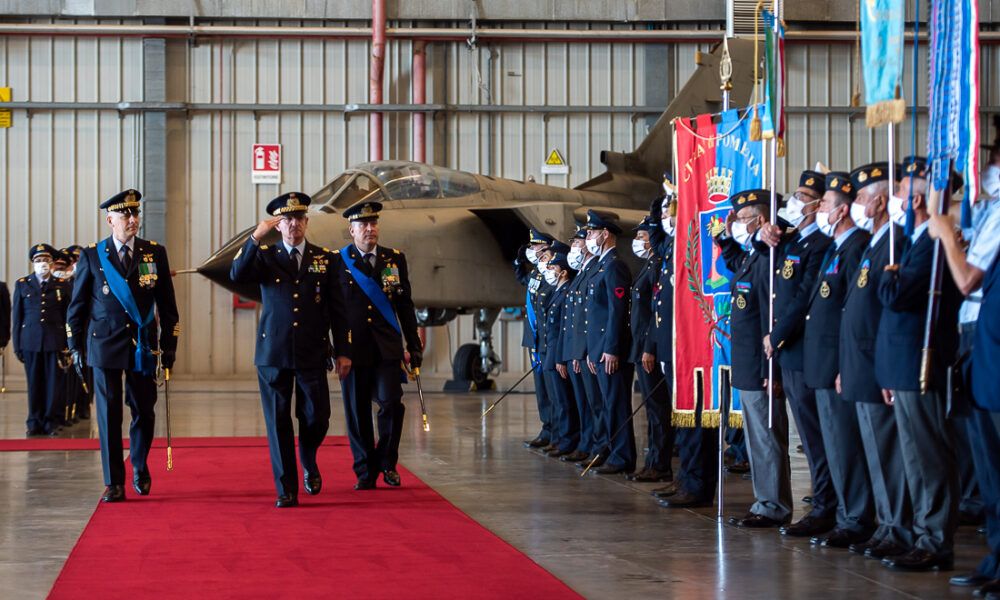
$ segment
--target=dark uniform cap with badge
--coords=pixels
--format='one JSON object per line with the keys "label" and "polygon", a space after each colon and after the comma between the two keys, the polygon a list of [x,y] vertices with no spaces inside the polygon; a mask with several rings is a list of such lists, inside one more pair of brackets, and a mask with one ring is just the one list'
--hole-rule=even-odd
{"label": "dark uniform cap with badge", "polygon": [[[750,206],[769,206],[771,198],[771,191],[766,189],[752,189],[745,190],[731,196],[730,201],[734,210],[738,212],[741,209]],[[782,205],[783,199],[782,194],[776,193],[776,202],[779,207]]]}
{"label": "dark uniform cap with badge", "polygon": [[300,192],[290,192],[279,196],[270,201],[266,207],[266,212],[273,216],[283,216],[287,214],[303,213],[307,211],[311,201],[310,196]]}
{"label": "dark uniform cap with badge", "polygon": [[101,203],[99,207],[110,212],[117,212],[138,214],[140,205],[141,193],[134,189],[127,189],[113,196],[107,200]]}
{"label": "dark uniform cap with badge", "polygon": [[854,186],[851,180],[851,174],[846,172],[836,171],[832,171],[826,174],[825,183],[825,191],[833,191],[843,195],[853,202],[856,194]]}
{"label": "dark uniform cap with badge", "polygon": [[72,258],[69,254],[64,251],[57,249],[53,249],[52,258],[52,262],[55,263],[62,262],[60,263],[68,264],[72,262]]}
{"label": "dark uniform cap with badge", "polygon": [[557,240],[553,240],[549,246],[549,250],[554,253],[561,254],[568,254],[571,248],[566,244],[562,242]]}
{"label": "dark uniform cap with badge", "polygon": [[[931,176],[931,165],[924,156],[908,156],[903,159],[901,167],[901,177],[910,177],[924,179],[929,179]],[[951,173],[952,189],[952,194],[958,191],[964,186],[964,179],[961,174],[953,169]]]}
{"label": "dark uniform cap with badge", "polygon": [[800,176],[798,187],[810,189],[819,196],[823,195],[825,191],[825,174],[812,170],[804,170]]}
{"label": "dark uniform cap with badge", "polygon": [[616,222],[616,217],[609,214],[602,214],[592,209],[587,211],[587,221],[583,228],[587,230],[606,230],[613,234],[618,235],[622,233],[622,230]]}
{"label": "dark uniform cap with badge", "polygon": [[37,244],[31,247],[29,251],[29,260],[33,261],[38,256],[48,257],[50,260],[54,260],[58,252],[54,247],[48,244],[43,243],[41,244]]}
{"label": "dark uniform cap with badge", "polygon": [[529,232],[529,238],[528,243],[532,245],[539,244],[549,245],[553,242],[554,238],[550,235],[533,228]]}
{"label": "dark uniform cap with badge", "polygon": [[633,230],[634,232],[645,231],[652,231],[656,229],[656,227],[651,221],[651,217],[645,216],[640,222]]}
{"label": "dark uniform cap with badge", "polygon": [[570,268],[568,261],[567,254],[563,252],[556,252],[548,263],[551,267],[553,265],[561,267],[564,271],[568,271]]}
{"label": "dark uniform cap with badge", "polygon": [[[888,181],[889,177],[889,163],[884,161],[871,163],[854,169],[850,174],[851,185],[853,185],[855,194],[866,186],[883,181]],[[897,166],[895,174],[899,179],[901,169]]]}
{"label": "dark uniform cap with badge", "polygon": [[353,205],[345,210],[342,215],[351,222],[360,221],[364,222],[373,221],[377,221],[383,208],[383,203],[376,201],[363,201]]}
{"label": "dark uniform cap with badge", "polygon": [[577,229],[571,239],[577,239],[586,240],[587,229],[583,226],[577,226]]}
{"label": "dark uniform cap with badge", "polygon": [[82,246],[78,245],[71,245],[61,250],[62,252],[70,256],[73,261],[78,260],[83,250]]}

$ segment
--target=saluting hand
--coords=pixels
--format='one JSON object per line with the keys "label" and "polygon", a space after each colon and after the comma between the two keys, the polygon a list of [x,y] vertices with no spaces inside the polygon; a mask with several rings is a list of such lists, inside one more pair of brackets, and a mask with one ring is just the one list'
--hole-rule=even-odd
{"label": "saluting hand", "polygon": [[777,247],[781,240],[782,229],[775,224],[767,223],[760,228],[760,239],[770,247]]}
{"label": "saluting hand", "polygon": [[277,224],[281,221],[282,217],[278,216],[265,219],[259,222],[252,235],[255,240],[259,242],[273,229],[277,226]]}

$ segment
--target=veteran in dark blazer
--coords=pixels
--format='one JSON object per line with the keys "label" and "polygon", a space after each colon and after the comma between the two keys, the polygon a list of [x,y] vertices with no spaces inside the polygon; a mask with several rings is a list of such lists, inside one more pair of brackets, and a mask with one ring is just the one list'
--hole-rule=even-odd
{"label": "veteran in dark blazer", "polygon": [[[397,469],[398,449],[403,428],[405,408],[402,402],[402,381],[406,376],[405,365],[411,370],[419,369],[422,363],[422,346],[418,333],[405,254],[398,250],[378,245],[378,216],[383,206],[377,202],[362,202],[346,209],[342,215],[349,221],[352,242],[340,249],[335,264],[341,291],[346,303],[348,327],[353,337],[352,370],[341,382],[349,439],[354,459],[353,469],[357,478],[355,490],[374,489],[380,472],[386,484],[395,487],[402,484]],[[375,442],[371,412],[373,401],[377,406],[378,445]]]}
{"label": "veteran in dark blazer", "polygon": [[[274,199],[265,207],[271,217],[261,222],[235,257],[229,275],[234,282],[255,283],[260,286],[263,307],[258,328],[255,359],[277,495],[276,508],[286,508],[298,505],[298,471],[295,453],[294,432],[291,417],[293,390],[295,394],[295,414],[299,423],[299,456],[302,464],[304,489],[312,496],[321,492],[322,479],[317,462],[317,453],[329,428],[330,404],[327,371],[335,362],[338,375],[343,379],[351,367],[351,347],[344,303],[338,283],[336,253],[306,241],[310,196],[291,191]],[[265,236],[276,227],[282,238],[274,244],[263,243]]]}
{"label": "veteran in dark blazer", "polygon": [[105,485],[104,502],[113,502],[125,500],[121,426],[124,400],[131,410],[130,439],[130,458],[133,470],[133,487],[140,496],[150,493],[151,479],[147,459],[154,435],[155,419],[157,351],[161,368],[170,369],[174,365],[180,328],[178,312],[166,249],[156,242],[137,238],[140,221],[140,192],[129,188],[99,205],[107,212],[106,219],[113,235],[84,249],[74,271],[73,297],[69,309],[66,328],[75,363],[92,366]]}

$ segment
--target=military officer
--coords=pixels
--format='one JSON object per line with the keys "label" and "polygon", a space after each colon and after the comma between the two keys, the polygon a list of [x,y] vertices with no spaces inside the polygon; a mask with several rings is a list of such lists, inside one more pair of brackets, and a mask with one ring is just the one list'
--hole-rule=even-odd
{"label": "military officer", "polygon": [[562,341],[562,357],[565,362],[573,388],[581,424],[580,443],[573,453],[560,457],[563,462],[575,462],[579,468],[585,467],[591,461],[591,455],[596,455],[605,447],[607,440],[602,428],[603,401],[596,376],[586,366],[586,326],[588,311],[586,304],[586,293],[590,279],[597,273],[595,256],[586,249],[586,230],[580,227],[571,240],[571,248],[567,256],[567,264],[578,273],[568,285],[563,313],[565,336]]}
{"label": "military officer", "polygon": [[[330,403],[326,370],[331,367],[335,356],[338,375],[342,380],[351,369],[351,347],[343,297],[338,283],[336,253],[307,242],[309,196],[299,192],[289,192],[274,198],[265,208],[270,217],[261,221],[234,258],[230,273],[231,280],[240,283],[254,283],[260,286],[263,308],[258,328],[255,356],[273,474],[277,493],[276,508],[298,506],[298,473],[291,413],[293,388],[295,392],[295,414],[299,423],[299,454],[302,465],[304,490],[312,496],[321,492],[322,480],[317,461],[317,453],[329,427]],[[282,239],[274,244],[265,243],[265,237],[276,227]]]}
{"label": "military officer", "polygon": [[[731,331],[732,339],[732,387],[739,392],[743,410],[745,435],[749,453],[755,502],[743,518],[730,517],[730,524],[750,528],[777,527],[787,522],[792,513],[788,443],[788,424],[784,401],[775,393],[773,408],[769,408],[766,378],[768,374],[763,348],[763,337],[770,329],[768,309],[769,285],[769,262],[766,254],[756,251],[752,242],[753,237],[770,218],[770,191],[765,188],[741,191],[730,198],[733,208],[727,219],[727,234],[715,237],[728,267],[733,273]],[[773,427],[768,427],[769,409],[773,417]]]}
{"label": "military officer", "polygon": [[921,393],[921,360],[934,244],[928,233],[926,160],[909,156],[903,163],[906,175],[901,182],[899,196],[909,199],[916,227],[898,264],[887,266],[879,283],[878,295],[883,307],[876,343],[876,377],[885,401],[893,405],[908,488],[913,505],[914,547],[906,554],[884,558],[882,563],[893,569],[922,571],[933,569],[950,569],[953,564],[954,533],[957,527],[958,482],[952,438],[952,425],[946,414],[947,383],[957,348],[957,316],[960,303],[960,295],[949,272],[943,273],[937,324],[933,341],[933,360],[928,391]]}
{"label": "military officer", "polygon": [[106,221],[112,232],[110,236],[84,249],[74,271],[73,297],[69,307],[66,329],[75,364],[92,366],[93,372],[105,489],[102,502],[117,502],[125,500],[121,426],[124,399],[131,411],[130,438],[130,457],[133,470],[133,487],[140,496],[150,494],[151,480],[147,459],[154,438],[157,359],[153,352],[160,352],[159,361],[163,369],[171,369],[175,361],[179,330],[179,319],[166,249],[155,242],[138,238],[141,194],[132,188],[116,194],[99,205],[106,211]]}
{"label": "military officer", "polygon": [[4,352],[10,340],[11,334],[11,325],[10,321],[11,315],[11,301],[9,289],[4,281],[0,281],[0,353]]}
{"label": "military officer", "polygon": [[630,420],[631,404],[632,365],[624,360],[630,341],[628,326],[628,291],[631,286],[631,275],[627,266],[617,255],[616,244],[617,237],[622,231],[614,217],[588,209],[586,244],[589,252],[595,255],[597,271],[589,281],[585,299],[587,315],[586,319],[587,367],[597,378],[603,404],[602,427],[609,437],[601,455],[606,457],[605,463],[595,471],[599,474],[624,474],[634,470],[636,461],[634,430]]}
{"label": "military officer", "polygon": [[566,363],[562,356],[562,345],[565,337],[562,327],[565,302],[573,274],[567,259],[568,246],[557,240],[550,245],[550,255],[544,275],[546,281],[553,289],[546,302],[539,339],[539,352],[546,384],[546,390],[553,408],[553,427],[550,448],[545,454],[556,459],[573,453],[580,443],[580,421],[576,402]]}
{"label": "military officer", "polygon": [[820,201],[825,192],[825,174],[807,169],[801,173],[796,192],[786,200],[785,218],[795,229],[781,235],[779,227],[773,224],[765,225],[761,231],[762,244],[758,244],[757,249],[766,253],[767,246],[777,244],[774,283],[774,324],[769,335],[764,338],[765,355],[772,353],[781,371],[782,387],[787,397],[809,467],[812,481],[812,499],[810,512],[798,522],[780,528],[780,534],[797,537],[818,535],[833,528],[835,524],[836,499],[825,453],[814,391],[805,384],[803,349],[803,336],[809,299],[826,252],[833,240],[821,233],[815,222]]}
{"label": "military officer", "polygon": [[[649,340],[653,314],[653,296],[661,265],[663,259],[655,252],[650,238],[661,226],[647,215],[634,230],[635,236],[632,243],[633,252],[642,262],[642,267],[634,279],[630,294],[630,328],[632,339],[627,360],[636,372],[641,395],[646,401],[648,450],[643,468],[625,477],[630,480],[640,482],[658,482],[673,480],[671,463],[674,441],[674,431],[671,425],[670,395],[652,350],[655,343]],[[660,203],[658,198],[655,203],[659,209]]]}
{"label": "military officer", "polygon": [[[821,233],[834,240],[827,250],[808,299],[804,336],[805,382],[815,393],[826,458],[837,499],[836,512],[836,527],[828,533],[813,536],[812,543],[828,547],[847,548],[851,545],[866,542],[874,531],[874,511],[872,493],[864,458],[858,451],[861,441],[856,410],[852,403],[846,402],[836,390],[836,380],[839,373],[839,343],[843,304],[851,276],[857,268],[871,237],[866,229],[873,222],[865,216],[865,207],[853,203],[855,192],[849,173],[836,171],[826,174],[826,189],[817,214],[817,220]],[[865,184],[869,178],[887,179],[888,164],[873,166],[870,172],[858,175],[858,183]],[[866,227],[858,227],[855,217]]]}
{"label": "military officer", "polygon": [[525,321],[522,333],[522,347],[528,349],[531,364],[534,369],[533,378],[541,429],[539,433],[534,439],[524,442],[527,448],[544,448],[551,443],[551,403],[548,397],[541,366],[537,354],[537,320],[545,299],[551,291],[551,286],[545,283],[539,263],[542,256],[553,240],[552,236],[532,228],[529,233],[529,242],[519,250],[518,255],[514,262],[515,275],[520,283],[527,287],[525,305]]}
{"label": "military officer", "polygon": [[[357,481],[355,490],[374,489],[379,472],[387,485],[396,487],[402,484],[397,469],[398,451],[404,416],[401,380],[405,375],[402,365],[407,364],[410,370],[419,369],[422,363],[422,347],[418,334],[405,255],[398,250],[378,245],[380,202],[363,202],[349,208],[342,214],[349,222],[352,242],[340,249],[335,262],[347,308],[347,321],[353,340],[352,370],[341,382]],[[378,445],[374,440],[371,413],[373,401],[377,404]]]}
{"label": "military officer", "polygon": [[[886,163],[873,163],[856,169],[850,173],[856,196],[853,206],[863,207],[863,211],[852,208],[861,225],[870,225],[873,236],[861,256],[859,266],[847,277],[839,344],[840,371],[837,390],[846,402],[855,404],[859,431],[864,452],[878,526],[868,541],[849,545],[850,552],[878,559],[904,553],[912,545],[912,511],[907,490],[893,408],[885,404],[876,381],[875,364],[875,340],[882,311],[877,295],[879,285],[885,266],[889,264],[891,236],[895,244],[894,257],[899,260],[906,236],[890,214],[893,196]],[[890,237],[890,227],[896,230]]]}
{"label": "military officer", "polygon": [[13,297],[12,326],[13,349],[16,356],[25,366],[28,395],[27,435],[56,435],[64,422],[64,415],[59,409],[64,397],[64,380],[58,363],[66,346],[65,316],[71,293],[65,284],[53,276],[51,269],[52,260],[57,251],[48,244],[36,244],[28,252],[35,272],[16,281]]}
{"label": "military officer", "polygon": [[[91,369],[87,367],[82,369],[86,388],[74,369],[68,370],[66,374],[67,384],[67,400],[69,404],[67,412],[71,415],[73,420],[85,420],[90,418],[90,404],[92,400],[93,384]],[[68,262],[65,270],[63,279],[71,291],[73,286],[73,277],[76,265],[83,249],[80,245],[72,245],[61,250],[62,254],[66,256]]]}

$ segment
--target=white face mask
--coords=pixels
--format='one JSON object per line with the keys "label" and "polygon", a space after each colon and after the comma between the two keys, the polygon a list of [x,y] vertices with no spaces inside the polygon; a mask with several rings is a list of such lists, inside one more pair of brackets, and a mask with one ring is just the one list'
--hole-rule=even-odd
{"label": "white face mask", "polygon": [[650,254],[650,250],[646,246],[646,242],[637,238],[632,241],[632,250],[634,254],[638,257],[643,259],[648,258]]}
{"label": "white face mask", "polygon": [[668,236],[672,237],[675,231],[675,227],[672,218],[668,218],[661,221],[661,227],[664,233]]}
{"label": "white face mask", "polygon": [[543,274],[544,276],[547,271],[548,263],[549,262],[540,260],[536,263],[536,267],[539,273]]}
{"label": "white face mask", "polygon": [[819,201],[804,202],[795,194],[789,198],[789,199],[784,210],[785,219],[794,226],[797,227],[805,218],[803,211],[805,207]]}
{"label": "white face mask", "polygon": [[555,270],[549,269],[543,272],[544,280],[550,285],[556,285],[559,279],[559,277]]}
{"label": "white face mask", "polygon": [[588,251],[592,254],[596,255],[600,255],[601,251],[601,246],[597,239],[587,239],[585,242]]}
{"label": "white face mask", "polygon": [[869,232],[873,232],[874,228],[874,218],[866,216],[866,207],[856,202],[853,202],[850,209],[851,218],[857,226]]}
{"label": "white face mask", "polygon": [[839,220],[833,224],[829,220],[830,212],[821,211],[816,213],[816,223],[821,232],[828,237],[834,237],[834,233]]}
{"label": "white face mask", "polygon": [[65,271],[59,270],[55,270],[57,271],[52,271],[52,276],[58,279],[63,279],[67,276],[66,275]]}
{"label": "white face mask", "polygon": [[34,273],[39,276],[45,277],[49,274],[50,270],[50,265],[46,262],[33,262]]}
{"label": "white face mask", "polygon": [[526,249],[525,254],[526,257],[529,262],[534,265],[537,265],[539,261],[537,254],[534,248],[530,247]]}
{"label": "white face mask", "polygon": [[906,220],[906,212],[903,208],[904,203],[904,199],[894,195],[891,195],[889,201],[889,215],[891,220],[898,225],[905,228]]}
{"label": "white face mask", "polygon": [[748,244],[750,240],[750,235],[747,224],[737,221],[732,223],[732,236],[734,240],[744,248],[749,248]]}
{"label": "white face mask", "polygon": [[570,267],[574,270],[579,271],[582,267],[584,262],[584,258],[582,249],[578,247],[572,247],[567,256],[567,260]]}

